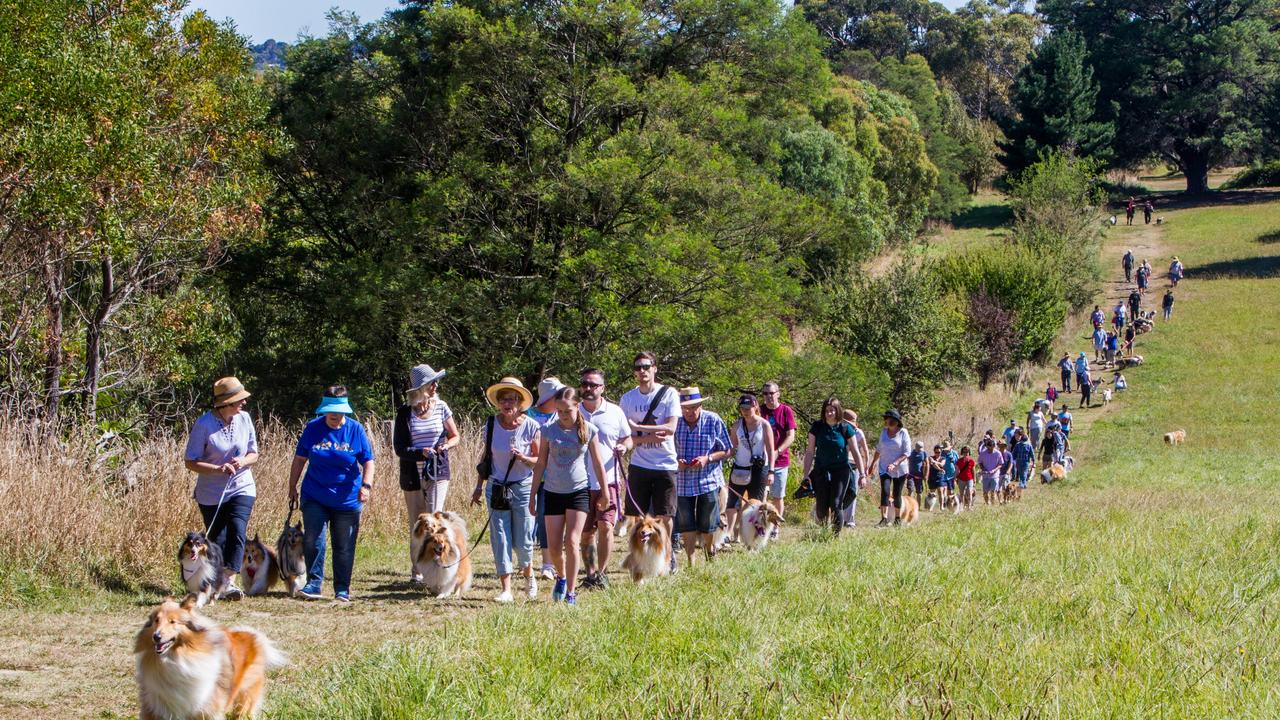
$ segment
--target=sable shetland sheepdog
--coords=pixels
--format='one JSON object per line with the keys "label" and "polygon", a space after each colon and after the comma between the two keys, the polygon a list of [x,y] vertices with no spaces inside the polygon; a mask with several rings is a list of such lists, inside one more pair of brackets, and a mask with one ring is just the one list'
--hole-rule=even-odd
{"label": "sable shetland sheepdog", "polygon": [[1181,429],[1164,434],[1164,442],[1172,446],[1176,446],[1180,445],[1185,441],[1186,435],[1186,431]]}
{"label": "sable shetland sheepdog", "polygon": [[276,547],[276,560],[279,578],[284,582],[285,588],[290,596],[295,596],[297,592],[304,587],[307,576],[307,569],[304,552],[304,534],[302,530],[302,524],[300,520],[295,526],[286,525],[278,539]]}
{"label": "sable shetland sheepdog", "polygon": [[455,593],[459,598],[470,589],[472,581],[472,567],[468,549],[468,537],[465,520],[456,513],[439,511],[431,514],[424,513],[419,515],[414,525],[412,547],[415,560],[413,571],[422,577],[425,589],[437,598],[444,599]]}
{"label": "sable shetland sheepdog", "polygon": [[243,572],[246,582],[245,593],[250,596],[263,595],[273,589],[279,579],[279,569],[275,552],[260,541],[260,535],[256,534],[246,547]]}
{"label": "sable shetland sheepdog", "polygon": [[226,630],[195,612],[198,599],[193,593],[180,602],[168,597],[151,615],[136,637],[134,650],[141,720],[210,720],[231,714],[239,718],[255,718],[263,699],[267,670],[287,664],[287,660],[266,637],[251,629],[237,628]]}
{"label": "sable shetland sheepdog", "polygon": [[180,546],[177,556],[180,564],[181,572],[187,591],[196,597],[197,606],[202,606],[218,597],[226,589],[227,579],[223,573],[223,563],[222,550],[218,545],[211,543],[203,532],[189,532]]}
{"label": "sable shetland sheepdog", "polygon": [[744,494],[744,502],[739,523],[739,538],[744,548],[750,551],[759,551],[764,549],[768,543],[771,534],[783,521],[782,515],[771,505],[758,499],[753,499]]}
{"label": "sable shetland sheepdog", "polygon": [[672,549],[671,542],[665,524],[656,518],[646,515],[633,528],[629,540],[630,550],[623,562],[623,569],[628,571],[634,582],[641,583],[651,578],[669,574],[669,565]]}
{"label": "sable shetland sheepdog", "polygon": [[904,525],[911,525],[918,519],[919,511],[919,504],[917,500],[909,494],[902,495],[902,504],[897,514],[897,518]]}

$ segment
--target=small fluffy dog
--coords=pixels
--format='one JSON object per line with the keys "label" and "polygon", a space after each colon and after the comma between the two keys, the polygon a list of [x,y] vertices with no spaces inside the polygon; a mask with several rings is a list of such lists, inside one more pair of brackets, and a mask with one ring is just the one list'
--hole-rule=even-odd
{"label": "small fluffy dog", "polygon": [[1131,355],[1131,356],[1119,358],[1116,362],[1116,366],[1121,369],[1129,367],[1134,367],[1143,364],[1144,360],[1143,356],[1139,355]]}
{"label": "small fluffy dog", "polygon": [[222,550],[218,545],[211,543],[203,532],[189,532],[180,546],[177,556],[180,564],[181,572],[187,591],[195,596],[198,608],[218,598],[228,585],[228,579],[223,572],[223,563]]}
{"label": "small fluffy dog", "polygon": [[259,535],[255,534],[252,540],[246,545],[243,572],[246,582],[245,593],[250,596],[263,595],[272,590],[279,580],[279,568],[275,552],[261,541]]}
{"label": "small fluffy dog", "polygon": [[1042,470],[1040,474],[1042,483],[1049,484],[1064,479],[1067,474],[1067,468],[1063,465],[1058,463],[1054,463],[1048,468]]}
{"label": "small fluffy dog", "polygon": [[414,526],[412,544],[413,555],[415,559],[413,572],[422,577],[424,588],[438,599],[445,599],[455,594],[461,599],[464,592],[470,590],[473,578],[472,567],[468,545],[468,535],[465,520],[454,512],[437,512],[430,514],[424,513],[419,515]]}
{"label": "small fluffy dog", "polygon": [[152,613],[136,637],[134,651],[141,720],[204,720],[227,717],[255,718],[263,699],[267,670],[284,666],[288,661],[264,635],[247,628],[224,629],[196,612],[198,597],[192,593],[180,602],[168,597]]}
{"label": "small fluffy dog", "polygon": [[1016,480],[1012,480],[1005,484],[1002,493],[1002,504],[1006,504],[1013,501],[1017,501],[1022,499],[1022,489]]}
{"label": "small fluffy dog", "polygon": [[633,581],[640,584],[649,579],[669,574],[669,565],[672,549],[671,542],[665,524],[653,517],[646,515],[633,527],[629,540],[630,551],[623,562],[623,569],[628,571]]}
{"label": "small fluffy dog", "polygon": [[902,497],[902,505],[897,515],[897,520],[900,520],[903,525],[911,525],[918,519],[919,511],[919,502],[912,496],[907,494]]}
{"label": "small fluffy dog", "polygon": [[1155,219],[1155,224],[1160,225],[1164,224],[1164,220],[1165,220],[1163,216],[1157,216]]}
{"label": "small fluffy dog", "polygon": [[1163,437],[1165,443],[1171,446],[1178,446],[1185,442],[1186,436],[1186,431],[1181,429],[1166,433]]}
{"label": "small fluffy dog", "polygon": [[1109,224],[1113,226],[1117,225],[1117,216],[1113,214],[1113,215],[1110,216],[1109,220]]}
{"label": "small fluffy dog", "polygon": [[300,520],[295,526],[286,525],[278,539],[276,547],[276,560],[279,579],[284,582],[285,588],[292,598],[305,584],[307,576],[307,569],[304,552],[304,535]]}
{"label": "small fluffy dog", "polygon": [[938,506],[939,500],[939,496],[938,491],[933,490],[926,493],[924,504],[924,509],[930,511],[934,510]]}
{"label": "small fluffy dog", "polygon": [[1102,392],[1103,404],[1104,406],[1108,405],[1111,401],[1112,397],[1112,390],[1109,388],[1105,388]]}
{"label": "small fluffy dog", "polygon": [[956,493],[949,493],[944,503],[944,509],[952,511],[955,514],[962,512],[962,506]]}
{"label": "small fluffy dog", "polygon": [[771,534],[783,521],[782,515],[771,505],[759,499],[752,499],[748,496],[744,496],[744,504],[740,514],[739,527],[739,538],[744,548],[750,551],[761,551],[767,546]]}

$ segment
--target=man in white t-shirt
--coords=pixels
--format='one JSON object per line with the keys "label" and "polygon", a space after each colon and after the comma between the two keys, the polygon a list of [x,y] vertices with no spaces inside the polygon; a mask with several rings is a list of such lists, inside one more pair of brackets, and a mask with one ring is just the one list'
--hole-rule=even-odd
{"label": "man in white t-shirt", "polygon": [[672,388],[656,383],[657,364],[654,354],[646,351],[636,355],[633,366],[638,386],[622,396],[620,404],[628,420],[634,446],[629,467],[625,515],[633,519],[648,514],[663,520],[670,534],[676,509],[676,482],[678,466],[674,435],[681,412],[678,393]]}
{"label": "man in white t-shirt", "polygon": [[[580,384],[581,412],[597,431],[597,440],[600,444],[605,478],[597,478],[593,463],[588,463],[587,469],[591,495],[591,508],[582,538],[582,555],[587,576],[581,587],[585,589],[609,587],[607,573],[611,548],[611,533],[620,515],[621,474],[617,464],[632,447],[631,430],[626,416],[619,406],[604,399],[605,383],[603,372],[595,367],[583,371]],[[603,512],[597,510],[597,498],[601,492],[608,494],[609,507]]]}

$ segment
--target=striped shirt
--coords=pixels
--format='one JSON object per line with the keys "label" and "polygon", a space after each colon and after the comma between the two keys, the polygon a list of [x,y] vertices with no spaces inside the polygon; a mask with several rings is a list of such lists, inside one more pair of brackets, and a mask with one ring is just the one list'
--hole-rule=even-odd
{"label": "striped shirt", "polygon": [[[692,426],[682,417],[677,421],[675,440],[678,460],[684,462],[716,452],[727,452],[731,445],[727,427],[719,415],[703,408],[696,425]],[[682,497],[693,497],[718,489],[723,482],[722,461],[717,461],[700,467],[679,469],[677,479],[677,496]]]}
{"label": "striped shirt", "polygon": [[[432,405],[431,412],[424,418],[420,417],[414,409],[409,414],[409,428],[411,436],[411,444],[410,449],[419,450],[436,447],[444,438],[446,421],[452,417],[452,413],[448,405],[441,399],[437,398]],[[449,462],[440,462],[436,469],[435,474],[436,480],[449,480]],[[424,462],[420,461],[417,468],[421,473]]]}

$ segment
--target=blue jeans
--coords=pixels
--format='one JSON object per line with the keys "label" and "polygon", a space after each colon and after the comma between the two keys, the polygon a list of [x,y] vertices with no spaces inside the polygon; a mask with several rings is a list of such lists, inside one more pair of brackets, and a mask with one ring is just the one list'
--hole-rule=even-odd
{"label": "blue jeans", "polygon": [[1023,488],[1027,488],[1031,470],[1030,463],[1026,464],[1015,464],[1015,474],[1019,487]]}
{"label": "blue jeans", "polygon": [[534,527],[538,546],[541,550],[545,550],[549,549],[549,543],[548,536],[545,524],[545,489],[541,486],[537,496],[536,511],[536,515]]}
{"label": "blue jeans", "polygon": [[319,587],[323,584],[326,549],[325,531],[328,527],[333,547],[333,582],[335,593],[349,591],[361,511],[331,508],[302,496],[300,500],[304,530],[304,554],[308,569],[307,585]]}
{"label": "blue jeans", "polygon": [[220,508],[217,504],[209,505],[198,504],[205,525],[208,529],[208,540],[220,546],[223,552],[223,561],[226,568],[236,573],[240,572],[246,541],[247,526],[255,500],[254,496],[238,495],[224,499]]}
{"label": "blue jeans", "polygon": [[[532,561],[534,516],[529,513],[528,507],[531,488],[531,479],[522,483],[511,486],[511,510],[493,510],[489,521],[490,543],[495,562],[496,573],[501,576],[513,573],[512,554],[521,568],[530,566]],[[494,488],[493,480],[489,480],[486,499],[491,499]]]}

